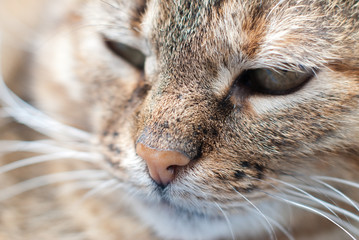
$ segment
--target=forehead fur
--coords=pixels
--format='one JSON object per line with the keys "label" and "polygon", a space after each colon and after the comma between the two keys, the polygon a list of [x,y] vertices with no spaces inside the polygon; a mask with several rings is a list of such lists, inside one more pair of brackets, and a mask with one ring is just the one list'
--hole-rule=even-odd
{"label": "forehead fur", "polygon": [[[358,62],[358,21],[358,8],[359,4],[354,1],[307,1],[303,0],[273,1],[226,1],[222,0],[198,1],[151,1],[149,5],[151,9],[151,16],[146,16],[144,26],[153,26],[150,30],[146,28],[147,37],[152,41],[155,51],[167,61],[178,61],[196,53],[196,59],[211,58],[228,65],[241,63],[245,60],[250,60],[247,67],[276,67],[298,69],[299,66],[318,67],[337,60],[350,62],[354,61]],[[348,50],[348,46],[354,47]]]}

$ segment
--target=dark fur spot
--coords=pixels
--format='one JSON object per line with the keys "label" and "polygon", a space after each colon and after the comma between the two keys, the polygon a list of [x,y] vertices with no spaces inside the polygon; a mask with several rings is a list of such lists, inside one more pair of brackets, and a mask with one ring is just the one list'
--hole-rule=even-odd
{"label": "dark fur spot", "polygon": [[259,171],[259,172],[263,172],[264,171],[264,167],[263,166],[258,164],[257,162],[255,165],[255,169]]}
{"label": "dark fur spot", "polygon": [[243,189],[243,190],[248,193],[252,192],[257,189],[256,188],[256,187],[252,185],[250,186]]}
{"label": "dark fur spot", "polygon": [[241,166],[244,168],[249,168],[250,167],[250,163],[247,161],[243,161],[242,163],[241,161]]}
{"label": "dark fur spot", "polygon": [[213,4],[214,9],[216,9],[218,13],[220,13],[222,9],[224,2],[223,0],[215,0]]}
{"label": "dark fur spot", "polygon": [[246,175],[243,171],[239,170],[236,170],[234,174],[234,177],[237,179],[241,179],[245,177]]}
{"label": "dark fur spot", "polygon": [[165,121],[162,125],[162,127],[167,129],[168,127],[169,129],[169,125],[168,121]]}
{"label": "dark fur spot", "polygon": [[109,143],[108,148],[110,151],[114,151],[114,144],[110,144]]}
{"label": "dark fur spot", "polygon": [[212,128],[211,133],[212,135],[216,137],[217,135],[218,137],[218,131],[216,129]]}
{"label": "dark fur spot", "polygon": [[193,159],[198,159],[202,157],[203,151],[203,144],[200,144],[197,149],[197,153],[194,157]]}
{"label": "dark fur spot", "polygon": [[261,172],[259,172],[256,177],[259,179],[262,179],[263,177],[263,173]]}
{"label": "dark fur spot", "polygon": [[249,186],[244,188],[238,187],[234,187],[235,190],[239,192],[244,192],[248,193],[252,192],[257,189],[257,187],[253,185],[251,185]]}
{"label": "dark fur spot", "polygon": [[226,180],[226,178],[221,174],[217,172],[214,172],[216,176],[216,178],[220,179],[221,180]]}
{"label": "dark fur spot", "polygon": [[122,152],[121,149],[120,150],[117,146],[116,148],[115,151],[118,155],[119,154]]}
{"label": "dark fur spot", "polygon": [[113,162],[112,162],[110,158],[105,156],[104,160],[113,168],[115,168],[117,166],[118,168],[118,164],[117,164]]}
{"label": "dark fur spot", "polygon": [[112,152],[116,152],[118,154],[122,152],[120,148],[119,148],[113,144],[109,144],[108,147],[108,149]]}

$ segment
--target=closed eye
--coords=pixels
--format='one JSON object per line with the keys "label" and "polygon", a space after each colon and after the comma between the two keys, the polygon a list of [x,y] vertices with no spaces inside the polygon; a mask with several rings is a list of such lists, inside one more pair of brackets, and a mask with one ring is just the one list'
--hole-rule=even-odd
{"label": "closed eye", "polygon": [[110,40],[105,40],[106,45],[110,51],[111,51],[116,55],[120,57],[124,60],[126,61],[134,67],[138,69],[143,71],[144,69],[145,61],[146,57],[142,52],[137,49],[122,43]]}
{"label": "closed eye", "polygon": [[313,77],[316,71],[310,70],[297,71],[276,70],[261,68],[257,69],[251,69],[244,72],[236,79],[236,83],[249,89],[253,93],[260,93],[274,95],[283,95],[291,93],[297,90],[301,87]]}

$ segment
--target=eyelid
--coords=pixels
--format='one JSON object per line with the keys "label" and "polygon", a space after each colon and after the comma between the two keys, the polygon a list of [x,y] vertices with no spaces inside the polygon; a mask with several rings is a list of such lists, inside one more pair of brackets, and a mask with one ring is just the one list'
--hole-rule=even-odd
{"label": "eyelid", "polygon": [[312,69],[303,71],[290,71],[286,70],[274,69],[259,68],[257,69],[252,69],[244,71],[237,79],[240,85],[247,87],[252,93],[259,93],[271,95],[282,95],[289,94],[298,90],[308,82],[315,75],[316,71]]}
{"label": "eyelid", "polygon": [[104,40],[106,45],[108,48],[110,50],[115,54],[132,65],[133,66],[140,70],[143,70],[144,68],[146,57],[144,53],[140,50],[129,45],[119,42],[111,40],[105,38]]}

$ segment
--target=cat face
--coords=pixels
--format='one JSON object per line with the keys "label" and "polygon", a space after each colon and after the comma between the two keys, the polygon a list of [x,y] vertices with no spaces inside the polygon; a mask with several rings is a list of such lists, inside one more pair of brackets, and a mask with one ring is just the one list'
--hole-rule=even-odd
{"label": "cat face", "polygon": [[[36,86],[37,104],[67,122],[93,131],[98,137],[106,168],[125,185],[125,192],[134,192],[139,214],[163,236],[188,238],[191,230],[194,237],[212,238],[231,234],[227,227],[228,218],[236,228],[232,234],[243,233],[249,221],[248,198],[258,205],[272,206],[281,201],[277,190],[298,179],[308,180],[311,176],[323,175],[356,179],[353,169],[358,169],[359,124],[358,99],[359,86],[358,5],[353,1],[155,1],[89,1],[80,13],[71,13],[58,31],[76,28],[73,32],[57,37],[39,52],[39,59],[53,59],[54,68],[46,65],[39,68]],[[58,90],[54,93],[48,90],[54,87]]]}

